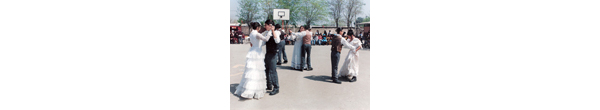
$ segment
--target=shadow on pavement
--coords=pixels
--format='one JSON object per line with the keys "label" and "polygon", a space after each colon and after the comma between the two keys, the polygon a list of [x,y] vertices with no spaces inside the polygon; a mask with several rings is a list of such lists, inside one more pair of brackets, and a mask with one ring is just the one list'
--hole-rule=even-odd
{"label": "shadow on pavement", "polygon": [[[310,75],[312,76],[307,76],[303,77],[311,80],[320,81],[326,82],[333,83],[331,79],[331,76],[319,75],[321,76]],[[344,77],[339,77],[338,80],[340,81],[349,82],[350,80]]]}
{"label": "shadow on pavement", "polygon": [[318,76],[312,75],[311,76],[307,76],[303,77],[305,78],[316,81],[321,81],[325,82],[334,83],[331,81],[331,77],[329,76],[322,75]]}
{"label": "shadow on pavement", "polygon": [[239,101],[244,101],[249,99],[247,99],[242,97],[235,94],[233,93],[236,91],[236,87],[240,84],[235,83],[237,84],[230,84],[230,93],[239,98]]}
{"label": "shadow on pavement", "polygon": [[[282,66],[278,65],[278,67],[277,65],[278,69],[284,69],[293,70],[297,70],[295,69],[290,66]],[[299,71],[298,69],[297,71]]]}

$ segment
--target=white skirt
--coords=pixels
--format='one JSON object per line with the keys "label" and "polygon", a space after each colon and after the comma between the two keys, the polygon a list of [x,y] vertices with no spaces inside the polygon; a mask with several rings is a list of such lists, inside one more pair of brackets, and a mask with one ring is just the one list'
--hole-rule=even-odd
{"label": "white skirt", "polygon": [[340,70],[340,76],[345,77],[351,78],[358,75],[359,68],[358,55],[359,57],[358,53],[351,52],[355,50],[352,50],[350,49],[348,54]]}
{"label": "white skirt", "polygon": [[254,98],[258,99],[262,97],[263,97],[266,92],[266,75],[265,71],[264,54],[259,50],[250,50],[246,56],[247,60],[246,61],[245,70],[242,76],[242,79],[240,83],[236,88],[235,94],[245,98]]}
{"label": "white skirt", "polygon": [[[301,53],[302,45],[303,45],[301,40],[297,40],[294,45],[293,55],[291,63],[291,67],[295,69],[300,69],[301,61]],[[303,69],[306,69],[307,68],[306,64],[305,64]]]}

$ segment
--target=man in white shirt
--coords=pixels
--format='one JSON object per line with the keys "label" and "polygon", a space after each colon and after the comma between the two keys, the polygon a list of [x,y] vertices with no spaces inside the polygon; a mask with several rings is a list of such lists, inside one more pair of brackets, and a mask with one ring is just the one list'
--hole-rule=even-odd
{"label": "man in white shirt", "polygon": [[281,25],[279,24],[278,23],[275,27],[276,29],[280,34],[279,36],[281,41],[279,43],[279,52],[277,53],[278,58],[277,65],[281,65],[282,63],[282,59],[284,60],[283,64],[288,62],[287,56],[285,50],[285,42],[284,37],[283,37],[285,33],[283,29],[281,29]]}

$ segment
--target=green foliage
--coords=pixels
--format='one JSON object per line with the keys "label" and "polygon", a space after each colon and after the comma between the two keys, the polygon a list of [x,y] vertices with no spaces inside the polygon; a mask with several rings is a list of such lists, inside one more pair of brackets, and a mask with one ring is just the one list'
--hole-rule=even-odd
{"label": "green foliage", "polygon": [[289,9],[290,11],[290,20],[286,20],[285,23],[288,24],[295,24],[296,20],[297,21],[299,13],[297,12],[298,10],[298,4],[301,2],[297,0],[277,0],[276,8],[279,9]]}
{"label": "green foliage", "polygon": [[362,23],[363,22],[364,18],[360,17],[357,17],[355,23]]}
{"label": "green foliage", "polygon": [[327,6],[325,1],[323,0],[301,0],[299,11],[300,15],[298,17],[308,26],[322,20],[326,18],[327,12]]}

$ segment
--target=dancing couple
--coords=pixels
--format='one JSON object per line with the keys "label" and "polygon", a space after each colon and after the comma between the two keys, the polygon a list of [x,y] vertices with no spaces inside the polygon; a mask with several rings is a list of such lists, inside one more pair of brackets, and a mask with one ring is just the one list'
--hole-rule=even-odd
{"label": "dancing couple", "polygon": [[292,39],[296,39],[294,46],[294,50],[292,60],[291,66],[292,68],[300,71],[307,70],[314,70],[311,66],[311,61],[310,56],[311,48],[312,32],[308,31],[309,27],[307,26],[301,26],[298,32],[294,33],[292,33],[290,38]]}
{"label": "dancing couple", "polygon": [[[358,74],[359,65],[358,58],[359,57],[358,50],[361,49],[362,42],[359,39],[355,38],[353,30],[349,30],[347,34],[350,41],[346,41],[340,34],[342,30],[341,28],[337,28],[333,38],[332,39],[331,46],[331,50],[332,76],[331,78],[333,83],[341,84],[341,83],[338,79],[340,76],[346,78],[352,82],[357,81],[356,77]],[[342,46],[350,49],[341,69],[339,73],[338,72],[338,64],[340,57]]]}
{"label": "dancing couple", "polygon": [[[268,94],[273,95],[279,93],[279,86],[277,73],[276,68],[277,60],[277,56],[278,51],[281,47],[279,44],[280,40],[281,30],[277,30],[282,26],[278,25],[273,27],[274,22],[270,19],[266,19],[265,24],[266,31],[259,34],[260,24],[256,22],[250,23],[252,30],[250,34],[250,43],[251,47],[246,56],[247,60],[246,61],[245,70],[242,76],[242,79],[240,83],[236,88],[235,94],[240,96],[244,98],[252,98],[259,99],[264,96],[267,90],[273,90]],[[266,45],[266,54],[263,54],[261,46]]]}

